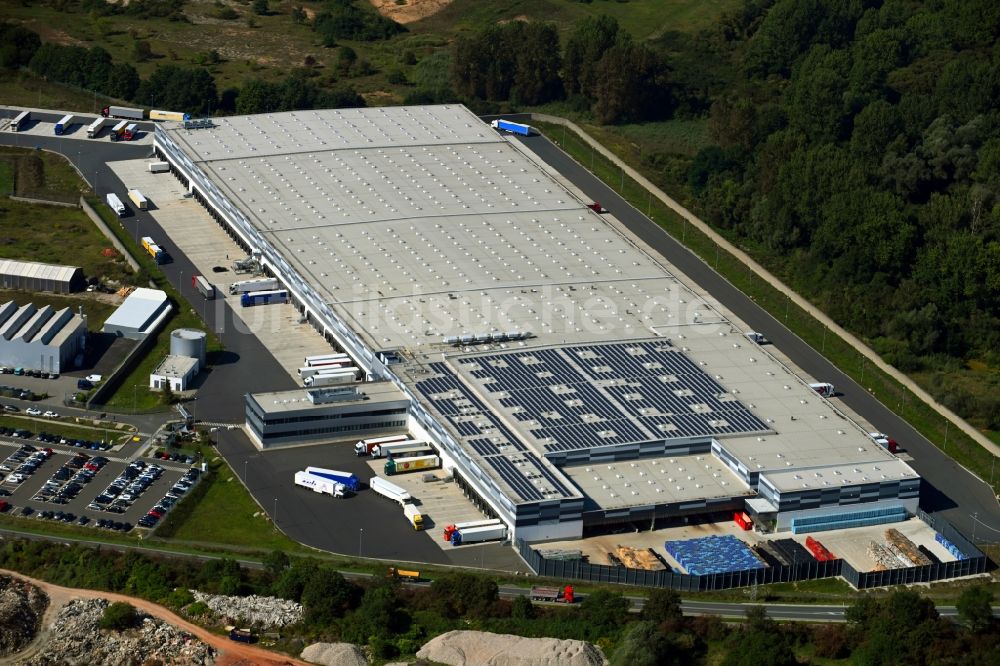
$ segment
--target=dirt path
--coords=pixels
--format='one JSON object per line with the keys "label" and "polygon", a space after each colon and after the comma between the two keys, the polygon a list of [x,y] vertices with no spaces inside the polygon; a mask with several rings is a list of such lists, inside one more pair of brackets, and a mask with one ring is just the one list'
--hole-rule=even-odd
{"label": "dirt path", "polygon": [[44,591],[49,596],[49,605],[43,617],[42,625],[37,637],[24,651],[0,661],[0,663],[11,663],[25,659],[38,653],[43,647],[53,621],[61,608],[67,603],[75,599],[103,599],[126,602],[148,614],[187,632],[214,648],[218,653],[215,662],[217,666],[310,666],[306,662],[250,645],[233,642],[185,620],[166,608],[142,599],[114,593],[93,590],[63,587],[32,578],[13,571],[0,569],[0,573],[27,581]]}

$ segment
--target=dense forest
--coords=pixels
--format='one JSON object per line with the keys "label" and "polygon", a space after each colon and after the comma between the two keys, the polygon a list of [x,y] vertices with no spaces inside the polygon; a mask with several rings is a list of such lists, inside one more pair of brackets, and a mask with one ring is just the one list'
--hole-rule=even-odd
{"label": "dense forest", "polygon": [[210,560],[194,568],[186,561],[36,541],[6,541],[0,548],[0,566],[61,585],[119,592],[159,602],[209,626],[222,618],[211,618],[206,604],[195,601],[188,589],[227,595],[265,594],[302,602],[305,618],[300,625],[283,629],[283,647],[293,650],[296,640],[345,641],[368,646],[379,661],[413,654],[430,638],[453,629],[470,629],[528,636],[547,636],[592,641],[603,649],[614,666],[662,666],[713,663],[725,666],[793,665],[809,663],[811,657],[851,664],[917,666],[928,664],[975,666],[1000,662],[1000,626],[991,613],[992,594],[987,586],[968,586],[957,600],[960,624],[940,617],[932,602],[913,591],[899,590],[879,597],[863,595],[848,611],[847,624],[776,623],[768,618],[762,606],[748,606],[744,622],[730,626],[715,616],[684,617],[676,593],[666,590],[652,590],[641,614],[628,613],[630,602],[618,591],[592,590],[574,608],[536,607],[527,598],[501,599],[494,578],[457,571],[434,579],[428,588],[411,588],[377,574],[362,583],[347,579],[330,565],[307,559],[292,560],[277,550],[266,556],[261,570],[249,570],[230,559]]}

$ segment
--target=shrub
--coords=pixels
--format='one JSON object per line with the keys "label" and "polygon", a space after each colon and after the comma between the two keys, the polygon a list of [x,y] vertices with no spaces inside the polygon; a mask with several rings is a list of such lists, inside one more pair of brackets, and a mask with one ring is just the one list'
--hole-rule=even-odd
{"label": "shrub", "polygon": [[102,629],[121,631],[135,626],[137,619],[136,609],[130,604],[123,602],[114,602],[105,609],[99,624]]}

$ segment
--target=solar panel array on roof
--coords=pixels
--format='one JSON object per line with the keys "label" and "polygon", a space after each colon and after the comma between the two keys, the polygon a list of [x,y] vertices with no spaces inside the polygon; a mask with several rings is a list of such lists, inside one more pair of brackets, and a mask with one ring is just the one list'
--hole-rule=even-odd
{"label": "solar panel array on roof", "polygon": [[573,497],[578,494],[571,490],[492,413],[488,407],[466,388],[444,363],[432,363],[429,368],[439,376],[415,382],[415,387],[450,423],[457,433],[462,436],[475,454],[493,468],[499,477],[525,502],[538,501],[560,497]]}
{"label": "solar panel array on roof", "polygon": [[490,393],[499,394],[498,402],[509,409],[542,444],[546,452],[605,447],[674,438],[769,431],[768,427],[682,352],[665,340],[641,341],[510,352],[472,356],[459,359]]}

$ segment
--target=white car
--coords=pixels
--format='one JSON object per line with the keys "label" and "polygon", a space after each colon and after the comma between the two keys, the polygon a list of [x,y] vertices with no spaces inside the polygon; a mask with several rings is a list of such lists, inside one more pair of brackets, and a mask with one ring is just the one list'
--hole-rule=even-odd
{"label": "white car", "polygon": [[30,407],[25,410],[27,415],[34,416],[38,416],[42,415],[42,411],[41,410],[36,408]]}
{"label": "white car", "polygon": [[85,379],[93,383],[97,383],[103,380],[103,376],[99,374],[89,374]]}
{"label": "white car", "polygon": [[49,410],[48,410],[44,412],[43,416],[47,418],[58,418],[59,414],[53,411]]}

